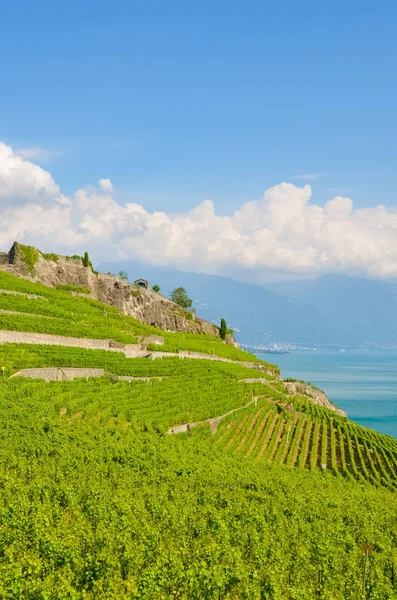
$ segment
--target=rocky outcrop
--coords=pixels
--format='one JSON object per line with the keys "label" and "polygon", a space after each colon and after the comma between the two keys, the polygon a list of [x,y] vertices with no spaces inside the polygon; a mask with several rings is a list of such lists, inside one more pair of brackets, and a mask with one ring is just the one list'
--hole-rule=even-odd
{"label": "rocky outcrop", "polygon": [[323,391],[316,388],[307,383],[296,381],[284,381],[283,384],[287,391],[291,395],[295,395],[299,394],[304,396],[313,403],[333,411],[337,414],[341,416],[346,417],[346,412],[340,409],[329,401],[326,395]]}
{"label": "rocky outcrop", "polygon": [[[213,324],[198,318],[193,313],[184,310],[178,305],[167,298],[149,289],[128,283],[114,275],[94,272],[91,267],[85,267],[81,258],[42,253],[35,248],[24,246],[15,242],[9,252],[0,256],[0,269],[8,271],[16,275],[54,287],[61,285],[71,285],[89,289],[90,297],[115,307],[125,314],[133,317],[146,324],[168,331],[200,333],[216,336],[220,336],[218,328]],[[226,344],[236,345],[233,336],[227,336]]]}

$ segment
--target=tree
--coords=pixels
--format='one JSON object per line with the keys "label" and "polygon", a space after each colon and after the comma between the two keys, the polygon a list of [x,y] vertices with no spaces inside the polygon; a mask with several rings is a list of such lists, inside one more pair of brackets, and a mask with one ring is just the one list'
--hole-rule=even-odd
{"label": "tree", "polygon": [[83,266],[86,267],[90,266],[90,264],[88,252],[86,252],[84,253],[83,262]]}
{"label": "tree", "polygon": [[177,288],[176,288],[171,292],[170,297],[171,300],[180,306],[185,309],[190,309],[192,306],[192,301],[188,296],[186,292],[185,288],[181,287]]}
{"label": "tree", "polygon": [[160,293],[160,286],[156,284],[152,287],[153,291],[154,291],[158,293],[159,291]]}
{"label": "tree", "polygon": [[128,274],[125,270],[121,270],[119,273],[120,280],[121,279],[127,281],[128,279]]}
{"label": "tree", "polygon": [[222,318],[221,321],[219,330],[221,339],[224,340],[226,339],[227,331],[227,327],[226,322],[224,318]]}

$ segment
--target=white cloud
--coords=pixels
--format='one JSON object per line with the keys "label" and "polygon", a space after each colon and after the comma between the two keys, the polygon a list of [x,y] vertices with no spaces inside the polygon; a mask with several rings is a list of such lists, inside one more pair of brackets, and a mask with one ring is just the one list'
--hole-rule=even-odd
{"label": "white cloud", "polygon": [[212,200],[206,200],[186,214],[149,213],[143,206],[134,203],[118,204],[110,179],[101,179],[98,186],[77,190],[71,199],[64,197],[48,172],[17,155],[7,146],[0,144],[0,250],[7,250],[14,240],[35,244],[43,250],[78,253],[89,250],[95,260],[111,260],[119,257],[143,260],[154,264],[169,265],[210,273],[251,273],[261,279],[282,273],[287,276],[309,276],[329,272],[339,272],[377,277],[397,276],[397,212],[380,204],[372,208],[355,210],[351,198],[339,196],[332,198],[323,206],[312,203],[312,188],[307,184],[302,187],[284,182],[267,190],[262,199],[245,203],[240,209],[227,216],[217,216]]}
{"label": "white cloud", "polygon": [[59,188],[52,178],[49,172],[45,171],[40,167],[24,159],[13,151],[10,147],[0,142],[0,205],[6,202],[8,204],[25,204],[36,201],[42,203],[48,201],[52,201],[57,198],[60,194]]}
{"label": "white cloud", "polygon": [[306,173],[302,174],[299,174],[291,177],[292,180],[297,180],[308,181],[317,180],[323,177],[327,177],[325,173]]}
{"label": "white cloud", "polygon": [[99,180],[99,184],[100,186],[104,191],[111,192],[113,191],[113,188],[112,183],[109,178],[103,179],[103,178]]}

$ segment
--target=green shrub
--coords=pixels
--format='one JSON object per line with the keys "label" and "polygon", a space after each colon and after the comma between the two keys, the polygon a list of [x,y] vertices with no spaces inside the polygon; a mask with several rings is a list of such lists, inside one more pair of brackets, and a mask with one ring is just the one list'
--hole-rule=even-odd
{"label": "green shrub", "polygon": [[60,284],[56,286],[56,290],[57,289],[65,291],[76,292],[86,294],[91,294],[91,289],[80,286],[71,284]]}
{"label": "green shrub", "polygon": [[38,260],[39,256],[38,250],[34,247],[20,244],[18,247],[19,253],[22,260],[27,267],[31,275],[34,276],[35,272],[35,265]]}
{"label": "green shrub", "polygon": [[77,255],[73,255],[71,256],[65,256],[65,259],[68,260],[78,260],[82,261],[83,260],[81,256]]}
{"label": "green shrub", "polygon": [[43,258],[48,261],[51,261],[58,262],[59,258],[59,255],[52,253],[42,253]]}

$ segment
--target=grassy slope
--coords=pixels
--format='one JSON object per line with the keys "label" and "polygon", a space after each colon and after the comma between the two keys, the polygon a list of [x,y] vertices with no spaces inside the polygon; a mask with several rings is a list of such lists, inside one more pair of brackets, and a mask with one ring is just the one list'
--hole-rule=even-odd
{"label": "grassy slope", "polygon": [[[38,599],[187,599],[355,599],[360,596],[363,565],[361,543],[370,542],[374,547],[368,570],[367,598],[390,599],[397,597],[395,534],[397,515],[394,489],[397,451],[397,442],[354,424],[296,397],[291,408],[281,385],[267,380],[267,385],[238,383],[254,373],[241,365],[171,358],[158,361],[125,358],[122,354],[72,348],[9,344],[0,346],[0,360],[7,368],[0,389],[0,597]],[[115,373],[137,376],[164,376],[162,381],[113,383],[107,379],[53,383],[7,377],[16,368],[52,365],[102,367]],[[26,293],[47,293],[49,308],[74,312],[79,333],[92,324],[104,305],[23,281]],[[166,428],[175,423],[203,419],[246,405],[255,396],[261,396],[257,405],[245,408],[222,421],[214,437],[206,425],[177,436],[164,435]],[[138,328],[153,331],[108,307],[114,332],[129,327],[128,335],[138,335]],[[183,350],[186,337],[173,334]],[[42,319],[44,332],[48,332],[50,319]],[[1,280],[0,289],[18,282]],[[325,460],[329,466],[324,473],[318,466]]]}
{"label": "grassy slope", "polygon": [[172,597],[188,600],[228,598],[263,599],[312,598],[355,599],[359,596],[362,579],[361,544],[368,541],[374,544],[368,575],[370,598],[395,598],[393,568],[397,567],[394,551],[396,516],[395,493],[370,485],[337,478],[330,473],[285,469],[252,461],[241,461],[241,456],[229,453],[214,442],[207,427],[193,430],[193,436],[165,436],[143,423],[157,413],[169,420],[187,409],[182,395],[162,395],[153,384],[134,385],[93,382],[55,383],[10,380],[0,383],[0,479],[1,483],[0,506],[0,597],[38,599],[115,599],[120,597],[158,600]]}
{"label": "grassy slope", "polygon": [[[125,343],[136,343],[139,335],[147,336],[153,334],[162,335],[166,341],[161,351],[177,352],[184,350],[213,354],[235,360],[263,362],[244,351],[225,344],[218,338],[199,334],[177,333],[166,332],[144,324],[131,317],[121,314],[118,309],[88,298],[74,297],[66,292],[34,283],[0,271],[0,290],[10,290],[40,296],[40,298],[31,298],[3,293],[0,292],[0,309],[24,313],[25,315],[0,314],[0,329],[53,334],[102,339],[110,339]],[[151,349],[160,350],[157,345]]]}

